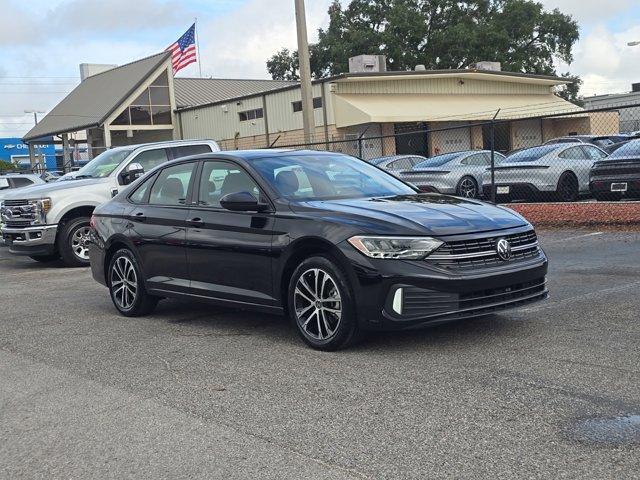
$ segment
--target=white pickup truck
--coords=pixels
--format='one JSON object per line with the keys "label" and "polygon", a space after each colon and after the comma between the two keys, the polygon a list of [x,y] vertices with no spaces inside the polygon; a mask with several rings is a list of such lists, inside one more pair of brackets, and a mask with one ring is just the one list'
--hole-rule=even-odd
{"label": "white pickup truck", "polygon": [[117,147],[103,152],[78,171],[64,176],[54,183],[31,186],[6,194],[1,203],[0,210],[2,237],[9,248],[10,253],[29,256],[35,260],[45,262],[61,257],[67,266],[87,266],[89,262],[87,243],[90,230],[89,226],[90,218],[95,207],[107,201],[145,172],[167,161],[192,155],[220,151],[217,143],[210,140],[189,140]]}

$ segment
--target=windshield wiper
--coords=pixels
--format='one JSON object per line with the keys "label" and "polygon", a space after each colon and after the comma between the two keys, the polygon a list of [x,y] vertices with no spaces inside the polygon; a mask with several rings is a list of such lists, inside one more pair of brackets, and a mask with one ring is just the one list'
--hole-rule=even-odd
{"label": "windshield wiper", "polygon": [[84,175],[78,175],[72,178],[75,179],[81,179],[96,178],[92,175],[82,174]]}

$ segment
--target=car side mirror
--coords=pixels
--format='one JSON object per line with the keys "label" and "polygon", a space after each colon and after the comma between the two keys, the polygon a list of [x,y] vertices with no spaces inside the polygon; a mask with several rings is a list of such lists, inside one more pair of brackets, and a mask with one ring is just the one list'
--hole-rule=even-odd
{"label": "car side mirror", "polygon": [[253,211],[260,212],[268,209],[268,205],[259,203],[257,199],[249,192],[244,191],[242,192],[231,193],[224,196],[220,199],[220,205],[225,209],[232,211]]}
{"label": "car side mirror", "polygon": [[123,183],[126,185],[134,182],[138,178],[145,174],[144,169],[140,163],[133,162],[127,166],[126,170],[122,176]]}

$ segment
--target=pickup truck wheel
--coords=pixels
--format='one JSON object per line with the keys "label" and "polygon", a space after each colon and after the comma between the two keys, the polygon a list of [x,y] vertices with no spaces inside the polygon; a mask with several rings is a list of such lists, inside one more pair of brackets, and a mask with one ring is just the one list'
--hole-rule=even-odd
{"label": "pickup truck wheel", "polygon": [[88,244],[90,229],[89,223],[90,217],[78,217],[67,221],[62,228],[58,238],[58,248],[61,256],[65,264],[70,267],[82,267],[89,266]]}

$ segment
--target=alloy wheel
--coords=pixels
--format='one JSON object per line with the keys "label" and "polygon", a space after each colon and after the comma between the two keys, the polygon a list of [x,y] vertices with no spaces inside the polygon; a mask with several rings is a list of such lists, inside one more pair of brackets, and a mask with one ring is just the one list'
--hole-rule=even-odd
{"label": "alloy wheel", "polygon": [[136,271],[130,259],[122,255],[116,259],[112,266],[110,279],[110,283],[113,297],[118,306],[123,310],[127,310],[131,309],[136,299],[138,288]]}
{"label": "alloy wheel", "polygon": [[312,339],[324,341],[332,337],[338,329],[342,318],[342,300],[336,282],[328,272],[318,268],[312,268],[307,270],[299,277],[295,287],[294,296],[294,307],[297,322],[302,331]]}
{"label": "alloy wheel", "polygon": [[475,182],[470,178],[467,177],[462,179],[459,186],[459,192],[460,196],[468,198],[476,198],[477,194],[477,188]]}
{"label": "alloy wheel", "polygon": [[87,261],[89,260],[89,251],[88,247],[90,232],[90,226],[82,226],[74,231],[71,238],[71,246],[72,250],[77,257],[82,260]]}

